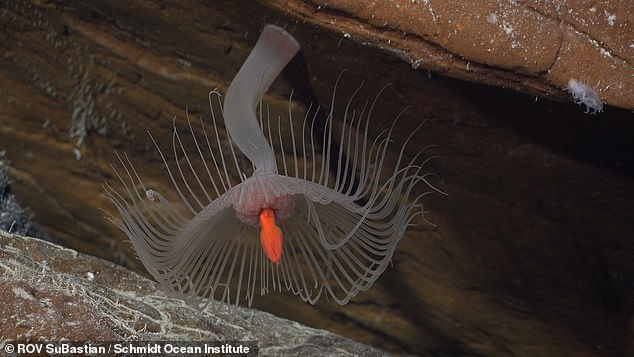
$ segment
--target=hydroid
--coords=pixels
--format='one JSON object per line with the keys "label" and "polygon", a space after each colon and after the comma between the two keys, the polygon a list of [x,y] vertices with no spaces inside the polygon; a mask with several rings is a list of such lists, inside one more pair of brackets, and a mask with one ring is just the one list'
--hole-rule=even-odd
{"label": "hydroid", "polygon": [[[164,288],[198,305],[204,305],[218,301],[236,305],[245,300],[250,306],[256,293],[264,294],[272,290],[289,290],[312,305],[324,294],[343,305],[360,292],[368,289],[390,263],[395,247],[414,218],[423,213],[421,198],[434,189],[423,170],[425,160],[421,152],[408,161],[405,157],[406,147],[418,130],[413,131],[398,150],[398,157],[388,163],[386,157],[393,143],[392,130],[396,123],[373,140],[368,138],[370,119],[376,102],[366,102],[360,110],[352,110],[350,98],[339,130],[334,131],[332,108],[324,125],[331,135],[318,142],[313,139],[316,129],[315,111],[310,108],[301,123],[295,123],[289,113],[290,142],[286,142],[280,122],[271,121],[260,101],[269,86],[299,49],[298,42],[282,29],[271,25],[265,27],[260,39],[228,89],[222,110],[230,142],[228,150],[224,150],[213,110],[210,125],[201,120],[198,132],[187,117],[188,132],[183,134],[174,127],[171,151],[176,163],[170,164],[154,139],[179,202],[172,203],[161,193],[146,186],[127,156],[119,156],[120,170],[112,166],[124,187],[119,191],[105,183],[107,196],[117,210],[120,218],[110,215],[109,219],[126,233],[144,266]],[[239,153],[246,155],[253,167],[245,168],[239,164]],[[220,105],[220,93],[211,91],[210,104]],[[338,140],[341,150],[335,152],[333,140]],[[328,174],[328,167],[337,167],[333,175]],[[301,138],[294,135],[301,128]]]}

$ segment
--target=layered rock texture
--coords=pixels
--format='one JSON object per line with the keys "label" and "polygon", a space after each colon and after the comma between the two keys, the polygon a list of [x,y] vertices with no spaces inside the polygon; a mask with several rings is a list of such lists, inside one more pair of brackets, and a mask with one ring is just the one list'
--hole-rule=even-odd
{"label": "layered rock texture", "polygon": [[258,348],[258,352],[249,355],[292,356],[313,356],[336,355],[381,356],[385,353],[326,331],[314,329],[257,310],[237,308],[230,311],[206,309],[201,311],[186,305],[182,300],[168,297],[153,282],[115,264],[37,239],[9,234],[0,230],[0,297],[4,302],[0,307],[0,348],[17,341],[46,342],[75,341],[105,342],[174,341],[177,347],[187,341],[232,342],[235,346],[240,341]]}
{"label": "layered rock texture", "polygon": [[451,77],[510,89],[538,96],[549,96],[561,99],[568,97],[563,91],[572,77],[595,88],[607,104],[634,110],[634,16],[631,2],[626,0],[597,2],[560,0],[547,2],[539,1],[475,0],[459,1],[423,0],[367,1],[341,0],[271,0],[274,6],[308,22],[325,27],[370,46],[380,48],[401,58],[415,68],[423,68]]}
{"label": "layered rock texture", "polygon": [[[122,233],[104,219],[102,210],[114,211],[102,196],[102,181],[120,187],[109,163],[117,161],[114,151],[127,155],[152,188],[167,193],[172,187],[147,131],[168,151],[172,144],[172,124],[186,131],[185,108],[191,118],[210,118],[208,92],[214,88],[224,91],[267,22],[284,26],[304,46],[302,54],[265,98],[273,117],[287,115],[291,88],[295,88],[290,110],[300,119],[311,101],[329,109],[337,76],[341,75],[333,103],[340,123],[348,99],[359,86],[357,110],[388,84],[374,107],[370,133],[377,134],[389,126],[403,109],[408,108],[395,127],[396,142],[405,138],[424,121],[407,156],[430,145],[426,152],[437,157],[426,168],[437,175],[434,184],[449,195],[432,194],[424,200],[428,222],[421,220],[405,234],[388,269],[369,291],[360,294],[344,307],[324,299],[312,307],[289,294],[273,293],[255,299],[256,308],[312,326],[328,330],[389,352],[422,355],[535,356],[621,356],[634,353],[634,143],[631,3],[612,1],[586,6],[587,2],[481,1],[442,2],[438,1],[187,1],[168,4],[158,1],[42,2],[0,1],[0,151],[4,150],[13,194],[60,246],[111,261],[147,276]],[[73,268],[47,262],[51,250],[70,260],[75,252],[28,239],[2,237],[3,293],[24,311],[58,311],[58,316],[86,313],[94,330],[119,336],[145,333],[132,317],[142,316],[149,332],[166,331],[154,322],[164,317],[153,301],[179,306],[170,318],[216,335],[214,327],[198,325],[189,308],[156,292],[153,284],[117,267],[81,256],[84,263]],[[589,83],[607,103],[602,114],[587,115],[563,89],[570,77]],[[31,272],[44,269],[43,279],[64,276],[60,289],[41,291],[31,285],[37,278],[21,275],[6,258],[26,262]],[[105,319],[93,305],[112,292],[125,304],[124,314]],[[60,293],[91,298],[71,309],[53,297]],[[11,320],[19,335],[33,328]],[[134,298],[126,279],[142,284]],[[86,270],[97,274],[94,283],[81,278]],[[239,327],[224,323],[226,329],[248,334]],[[311,340],[300,336],[297,345]]]}

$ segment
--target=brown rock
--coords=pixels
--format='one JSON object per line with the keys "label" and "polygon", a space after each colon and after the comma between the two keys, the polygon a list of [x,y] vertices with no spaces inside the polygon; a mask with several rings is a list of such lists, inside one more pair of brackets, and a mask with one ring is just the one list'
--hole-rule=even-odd
{"label": "brown rock", "polygon": [[300,19],[334,31],[365,45],[378,48],[398,56],[415,68],[430,70],[450,77],[513,89],[520,92],[566,100],[570,100],[570,95],[564,91],[570,78],[582,81],[595,89],[607,104],[634,110],[634,46],[631,41],[634,30],[634,15],[629,1],[611,1],[598,4],[579,1],[567,1],[555,3],[534,1],[523,2],[488,0],[457,1],[411,0],[383,1],[328,0],[292,0],[288,1],[273,0],[265,2]]}
{"label": "brown rock", "polygon": [[181,300],[166,296],[153,282],[109,262],[33,238],[19,236],[0,231],[0,298],[4,303],[0,305],[0,334],[2,347],[15,342],[106,341],[121,342],[166,341],[256,341],[261,355],[274,356],[300,355],[305,356],[346,355],[381,356],[385,353],[328,332],[311,328],[254,309],[238,308],[230,312],[207,309],[201,311],[185,305]]}

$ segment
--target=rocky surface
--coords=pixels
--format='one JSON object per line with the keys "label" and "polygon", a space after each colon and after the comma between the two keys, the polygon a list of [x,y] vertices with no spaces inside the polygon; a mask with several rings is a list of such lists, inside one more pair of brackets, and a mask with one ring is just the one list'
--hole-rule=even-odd
{"label": "rocky surface", "polygon": [[0,160],[0,230],[4,230],[18,234],[27,234],[31,228],[31,224],[27,218],[25,213],[18,203],[15,197],[10,190],[9,179],[4,170],[5,163]]}
{"label": "rocky surface", "polygon": [[458,1],[430,0],[361,1],[348,0],[274,0],[264,1],[303,20],[332,30],[359,42],[394,54],[410,64],[414,69],[429,70],[451,77],[506,88],[533,95],[569,100],[569,95],[564,90],[572,77],[596,89],[607,104],[634,110],[634,45],[632,41],[634,30],[634,15],[631,2],[624,0],[605,1],[601,3],[564,0],[546,2],[540,1],[478,0]]}
{"label": "rocky surface", "polygon": [[322,330],[318,330],[253,309],[236,308],[229,312],[221,308],[219,312],[210,307],[201,311],[187,305],[181,300],[168,297],[151,281],[112,263],[33,238],[9,234],[0,230],[0,298],[3,302],[0,306],[0,348],[15,342],[103,341],[122,342],[159,341],[257,341],[260,355],[273,356],[382,356],[386,353]]}
{"label": "rocky surface", "polygon": [[[362,293],[344,307],[325,300],[311,307],[289,294],[273,293],[255,300],[256,307],[310,326],[326,329],[390,352],[417,354],[501,356],[621,356],[634,353],[634,242],[634,154],[632,113],[602,86],[599,92],[614,105],[594,117],[570,101],[550,101],[541,94],[567,99],[557,81],[540,72],[551,58],[548,50],[518,72],[495,61],[485,65],[465,56],[470,48],[451,47],[463,55],[448,54],[446,49],[416,41],[416,49],[439,57],[422,55],[419,70],[373,42],[351,30],[363,28],[351,19],[343,2],[330,2],[341,10],[305,2],[301,8],[334,21],[317,21],[296,9],[299,2],[289,1],[283,11],[275,10],[278,1],[266,6],[250,1],[204,2],[192,1],[169,5],[159,2],[32,2],[15,0],[0,3],[0,148],[11,163],[7,170],[17,199],[61,246],[119,263],[141,274],[146,274],[121,232],[107,222],[99,208],[113,210],[102,194],[101,182],[118,184],[108,163],[116,161],[115,150],[127,154],[153,187],[167,193],[171,187],[146,131],[168,148],[171,143],[172,119],[182,129],[185,107],[193,118],[209,116],[208,93],[214,87],[224,91],[266,23],[283,25],[303,44],[303,76],[287,71],[287,81],[278,81],[266,99],[273,113],[285,115],[291,86],[295,88],[294,96],[329,104],[337,77],[345,70],[335,95],[338,114],[345,110],[346,99],[364,82],[356,98],[373,100],[380,89],[391,82],[376,105],[371,128],[375,134],[388,127],[403,108],[409,107],[395,129],[396,139],[404,139],[421,121],[426,121],[409,156],[429,144],[437,145],[428,152],[437,156],[427,167],[439,176],[435,184],[450,195],[431,195],[424,201],[433,226],[421,220],[400,242],[392,265],[369,291]],[[436,73],[513,88],[541,96],[532,96],[443,77]],[[296,99],[291,105],[296,117],[302,117],[306,103]],[[587,29],[598,40],[608,33]],[[555,15],[542,11],[547,26]],[[520,65],[519,53],[507,52]],[[414,41],[417,36],[404,36],[403,41]]]}

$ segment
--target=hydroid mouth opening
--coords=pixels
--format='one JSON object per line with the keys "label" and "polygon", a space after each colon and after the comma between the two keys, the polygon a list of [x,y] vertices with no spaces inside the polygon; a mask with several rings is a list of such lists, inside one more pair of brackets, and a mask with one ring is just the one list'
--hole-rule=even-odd
{"label": "hydroid mouth opening", "polygon": [[260,241],[265,252],[270,261],[278,265],[279,265],[283,250],[283,235],[281,230],[277,224],[276,226],[276,216],[274,210],[270,208],[264,208],[259,212],[260,230]]}

